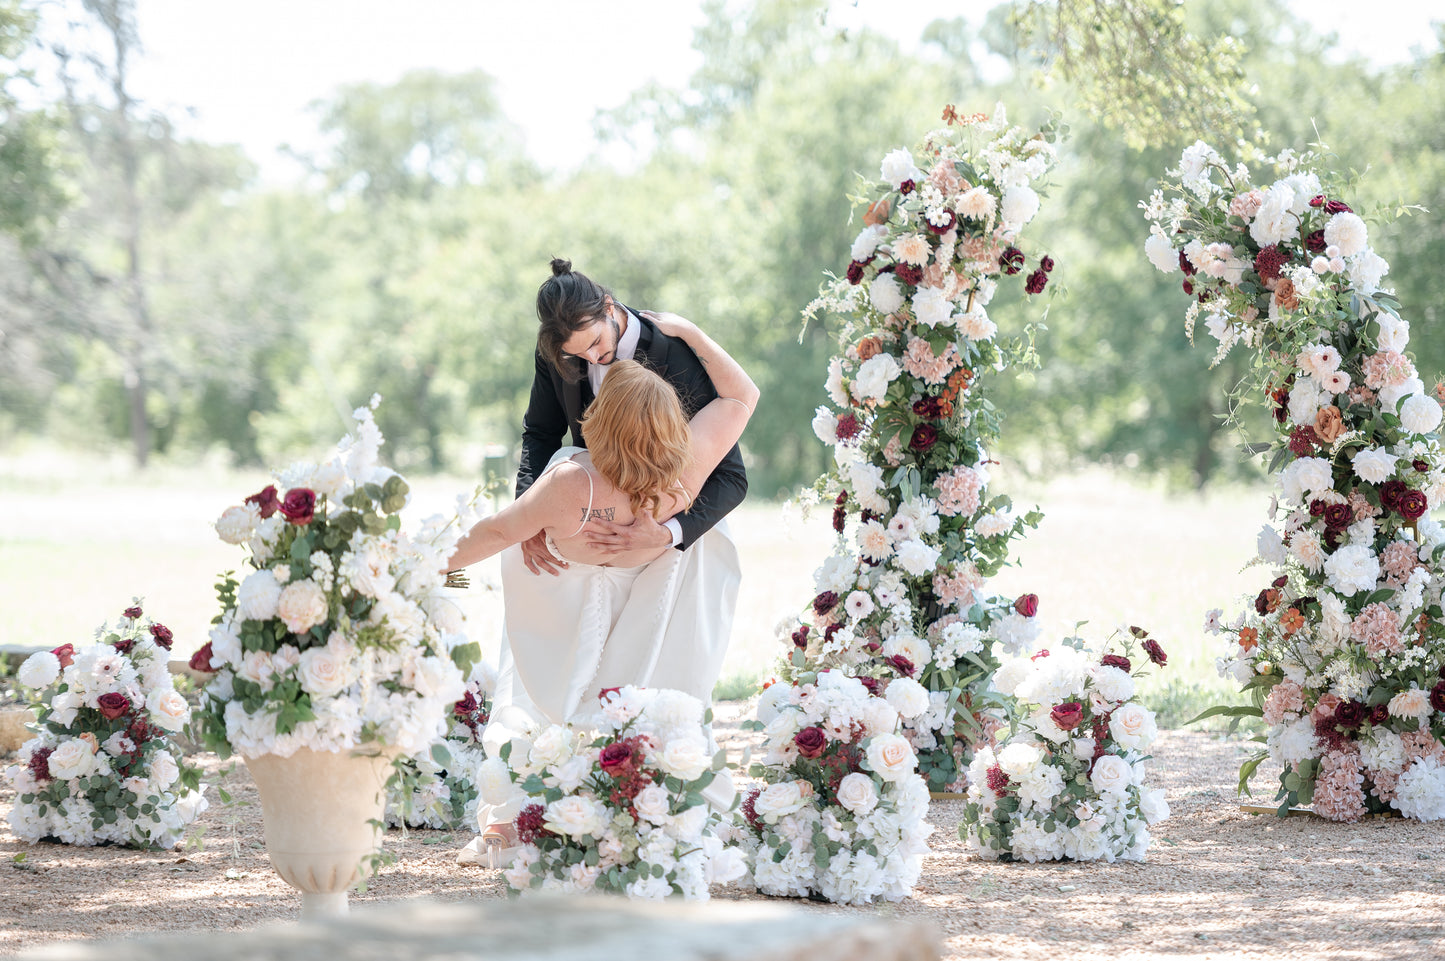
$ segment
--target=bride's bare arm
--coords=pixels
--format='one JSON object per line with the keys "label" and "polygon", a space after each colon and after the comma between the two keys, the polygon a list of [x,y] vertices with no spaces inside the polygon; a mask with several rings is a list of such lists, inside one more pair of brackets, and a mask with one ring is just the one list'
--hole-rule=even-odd
{"label": "bride's bare arm", "polygon": [[694,463],[681,479],[682,485],[694,495],[740,437],[760,397],[760,391],[742,367],[710,337],[696,325],[674,314],[649,312],[645,315],[665,334],[683,340],[697,355],[719,396],[697,412],[691,422]]}
{"label": "bride's bare arm", "polygon": [[578,511],[585,511],[590,489],[584,469],[576,465],[564,465],[547,472],[513,502],[495,514],[479,521],[462,537],[448,563],[447,570],[457,570],[487,558],[544,530],[556,528],[572,531],[581,521]]}

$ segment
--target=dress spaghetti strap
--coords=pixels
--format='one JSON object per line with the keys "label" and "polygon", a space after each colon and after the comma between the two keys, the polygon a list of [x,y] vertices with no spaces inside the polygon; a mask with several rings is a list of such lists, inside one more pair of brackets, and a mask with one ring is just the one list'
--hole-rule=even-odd
{"label": "dress spaghetti strap", "polygon": [[589,487],[588,503],[578,527],[569,537],[574,537],[581,532],[590,518],[592,501],[595,494],[595,489],[591,474],[586,468],[572,460],[576,453],[580,453],[583,448],[563,448],[558,454],[570,451],[564,458],[554,455],[554,459],[543,472],[544,474],[564,464],[571,464],[583,470],[588,479]]}

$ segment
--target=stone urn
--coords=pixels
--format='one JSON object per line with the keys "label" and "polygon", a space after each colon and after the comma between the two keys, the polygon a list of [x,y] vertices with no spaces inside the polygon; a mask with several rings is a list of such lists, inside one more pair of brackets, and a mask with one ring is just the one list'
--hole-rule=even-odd
{"label": "stone urn", "polygon": [[371,747],[352,752],[319,752],[304,748],[287,758],[269,754],[242,758],[257,785],[261,798],[266,846],[271,861],[280,878],[302,893],[302,920],[347,914],[349,890],[375,872],[368,858],[380,851],[386,798],[385,787],[396,751]]}

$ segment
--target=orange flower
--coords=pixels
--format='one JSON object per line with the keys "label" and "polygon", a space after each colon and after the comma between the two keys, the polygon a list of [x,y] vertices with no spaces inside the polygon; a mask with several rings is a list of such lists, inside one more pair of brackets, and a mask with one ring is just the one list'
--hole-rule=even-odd
{"label": "orange flower", "polygon": [[1326,443],[1332,443],[1345,432],[1341,411],[1336,406],[1331,404],[1321,408],[1317,413],[1314,428],[1317,435]]}
{"label": "orange flower", "polygon": [[1303,615],[1294,607],[1291,607],[1282,615],[1280,623],[1287,635],[1291,635],[1301,629],[1305,623]]}
{"label": "orange flower", "polygon": [[860,360],[865,361],[882,352],[882,341],[878,338],[873,336],[869,336],[862,339],[856,347]]}
{"label": "orange flower", "polygon": [[870,205],[863,218],[865,225],[870,226],[885,224],[891,212],[891,204],[888,198],[881,198]]}
{"label": "orange flower", "polygon": [[1299,303],[1293,283],[1287,277],[1281,277],[1275,283],[1273,290],[1273,300],[1281,308],[1288,311],[1296,310]]}
{"label": "orange flower", "polygon": [[1247,652],[1255,649],[1258,645],[1258,633],[1257,629],[1250,627],[1242,627],[1239,631],[1238,640],[1242,649]]}

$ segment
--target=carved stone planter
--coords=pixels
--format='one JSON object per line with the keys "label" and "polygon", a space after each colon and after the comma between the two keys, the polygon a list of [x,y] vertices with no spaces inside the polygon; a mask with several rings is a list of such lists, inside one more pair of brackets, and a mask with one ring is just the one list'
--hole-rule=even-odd
{"label": "carved stone planter", "polygon": [[262,804],[266,845],[273,867],[284,881],[302,893],[301,918],[307,919],[346,914],[348,891],[373,872],[367,859],[381,850],[381,824],[384,818],[385,788],[394,754],[390,749],[381,754],[321,752],[302,749],[286,759],[273,755],[243,758],[258,787]]}

